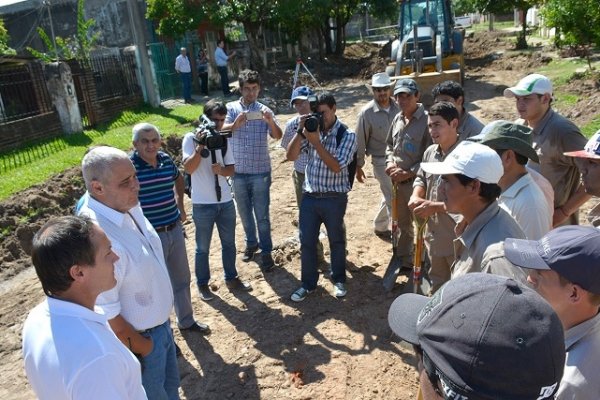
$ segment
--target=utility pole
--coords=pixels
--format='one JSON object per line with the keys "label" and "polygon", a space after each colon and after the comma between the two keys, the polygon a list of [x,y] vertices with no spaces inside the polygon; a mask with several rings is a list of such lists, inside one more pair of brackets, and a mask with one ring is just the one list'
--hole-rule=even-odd
{"label": "utility pole", "polygon": [[146,43],[146,33],[144,23],[145,21],[140,12],[139,5],[137,0],[127,0],[130,22],[134,43],[138,50],[140,64],[140,68],[142,76],[143,91],[147,101],[152,107],[160,107],[160,98],[154,82],[150,60],[148,55],[148,51]]}
{"label": "utility pole", "polygon": [[53,22],[51,12],[51,5],[50,0],[44,0],[42,4],[48,7],[48,12],[49,20],[50,24],[51,36],[53,43],[55,54],[56,61],[58,61],[59,57],[59,56],[56,43],[56,39],[53,26]]}

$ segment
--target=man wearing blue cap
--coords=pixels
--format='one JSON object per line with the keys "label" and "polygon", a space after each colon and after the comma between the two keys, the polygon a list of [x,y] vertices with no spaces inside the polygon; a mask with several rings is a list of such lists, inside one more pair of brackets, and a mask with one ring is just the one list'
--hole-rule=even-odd
{"label": "man wearing blue cap", "polygon": [[565,331],[566,359],[564,373],[556,396],[557,400],[574,399],[600,399],[600,382],[597,378],[598,364],[600,360],[600,273],[600,231],[592,227],[574,226],[565,226],[553,230],[537,241],[506,239],[504,249],[506,257],[512,264],[529,269],[528,281],[533,287],[556,311]]}
{"label": "man wearing blue cap", "polygon": [[400,233],[397,245],[398,252],[395,256],[400,257],[403,267],[411,267],[413,262],[412,257],[414,237],[413,220],[412,213],[408,207],[408,203],[412,194],[412,184],[419,169],[423,155],[428,146],[432,143],[428,128],[428,117],[424,106],[419,102],[419,90],[415,81],[411,79],[401,79],[396,82],[393,93],[400,109],[393,121],[387,136],[386,163],[387,161],[386,173],[396,187],[396,193],[398,197],[398,227]]}
{"label": "man wearing blue cap", "polygon": [[[290,101],[290,105],[295,108],[298,114],[286,123],[284,132],[281,143],[281,147],[287,150],[291,141],[298,131],[302,131],[304,127],[304,120],[302,117],[311,113],[310,105],[307,97],[315,94],[308,86],[299,86],[293,90]],[[306,166],[308,162],[308,153],[301,153],[294,162],[294,169],[292,175],[297,203],[299,211],[303,193],[302,188],[304,183]],[[317,242],[317,251],[320,265],[325,265],[322,242]]]}
{"label": "man wearing blue cap", "polygon": [[374,176],[379,183],[380,189],[383,195],[373,222],[374,232],[377,236],[389,239],[391,234],[390,230],[392,191],[392,184],[389,176],[385,173],[386,165],[386,137],[394,117],[399,113],[399,107],[391,96],[390,90],[392,83],[387,73],[373,74],[371,87],[373,92],[373,98],[359,113],[356,130],[358,148],[357,153],[357,169],[356,174],[358,182],[364,182],[365,176],[363,170],[366,156],[371,156],[371,162]]}

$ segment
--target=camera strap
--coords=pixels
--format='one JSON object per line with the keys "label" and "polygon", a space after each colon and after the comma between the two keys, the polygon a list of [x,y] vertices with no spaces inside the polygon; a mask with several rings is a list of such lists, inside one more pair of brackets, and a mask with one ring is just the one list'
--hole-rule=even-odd
{"label": "camera strap", "polygon": [[[221,188],[219,183],[219,179],[217,174],[214,175],[215,183],[215,189],[216,193],[217,201],[221,202]],[[211,158],[213,166],[217,161],[216,160],[216,150],[211,150]]]}

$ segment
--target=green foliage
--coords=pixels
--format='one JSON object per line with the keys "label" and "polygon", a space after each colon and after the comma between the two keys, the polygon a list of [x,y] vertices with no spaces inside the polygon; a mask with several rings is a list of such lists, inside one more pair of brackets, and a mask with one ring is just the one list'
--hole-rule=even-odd
{"label": "green foliage", "polygon": [[27,46],[28,51],[35,57],[47,62],[62,59],[66,60],[75,59],[87,63],[89,60],[89,54],[99,37],[99,32],[92,33],[95,23],[95,19],[85,19],[84,14],[84,8],[85,0],[78,0],[77,15],[77,30],[75,35],[65,38],[59,36],[55,37],[56,50],[54,44],[48,34],[40,27],[36,29],[47,50],[46,52],[41,52]]}
{"label": "green foliage", "polygon": [[4,25],[4,21],[0,18],[0,54],[8,55],[12,55],[16,54],[15,50],[9,47],[8,44],[10,37]]}
{"label": "green foliage", "polygon": [[478,11],[475,0],[456,0],[452,2],[452,7],[455,15],[458,16],[467,14],[474,13]]}
{"label": "green foliage", "polygon": [[177,39],[183,37],[187,31],[194,30],[199,26],[202,21],[207,19],[206,8],[206,1],[190,0],[149,0],[147,3],[147,11],[146,16],[147,18],[158,22],[157,32],[161,35]]}
{"label": "green foliage", "polygon": [[557,32],[555,39],[555,43],[559,46],[565,45],[583,48],[584,53],[587,57],[591,69],[591,64],[589,60],[589,49],[594,44],[600,44],[600,31],[597,26],[600,26],[600,8],[597,0],[580,0],[576,1],[566,0],[547,0],[544,4],[541,13],[545,20],[545,24],[551,28],[556,28]]}

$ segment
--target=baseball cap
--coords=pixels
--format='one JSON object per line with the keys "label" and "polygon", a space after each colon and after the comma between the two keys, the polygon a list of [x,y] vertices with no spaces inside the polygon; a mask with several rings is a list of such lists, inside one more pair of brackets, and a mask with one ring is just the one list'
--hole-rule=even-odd
{"label": "baseball cap", "polygon": [[401,79],[397,81],[394,87],[394,93],[393,91],[394,96],[399,93],[406,93],[413,94],[413,95],[419,91],[418,85],[416,83],[413,79],[405,78],[407,79]]}
{"label": "baseball cap", "polygon": [[421,163],[421,167],[425,172],[437,175],[462,174],[485,183],[497,184],[504,172],[502,162],[498,154],[489,147],[481,144],[469,141],[463,141],[457,145],[453,151],[449,154],[443,162],[429,162]]}
{"label": "baseball cap", "polygon": [[553,90],[551,81],[546,76],[539,74],[530,74],[519,81],[516,86],[508,88],[504,90],[504,96],[508,98],[512,98],[516,96],[526,96],[532,94],[538,94],[542,95],[547,93],[552,95]]}
{"label": "baseball cap", "polygon": [[372,76],[372,81],[371,85],[373,88],[380,87],[378,88],[385,87],[389,87],[393,84],[392,83],[388,74],[384,72],[382,73],[377,73]]}
{"label": "baseball cap", "polygon": [[539,163],[539,158],[536,152],[531,145],[532,141],[531,134],[532,130],[528,127],[504,120],[495,121],[487,125],[483,129],[485,132],[479,143],[486,145],[494,149],[508,149]]}
{"label": "baseball cap", "polygon": [[526,268],[540,270],[553,270],[569,281],[594,294],[600,294],[600,230],[590,226],[580,226],[570,225],[553,229],[540,239],[536,241],[510,238],[506,238],[504,248],[506,258],[515,265]]}
{"label": "baseball cap", "polygon": [[293,105],[294,100],[298,99],[302,100],[306,100],[309,96],[314,94],[312,90],[309,87],[305,86],[299,86],[294,89],[292,93],[290,102],[290,106],[294,106]]}
{"label": "baseball cap", "polygon": [[569,152],[565,152],[564,155],[573,157],[584,158],[600,159],[600,129],[591,137],[585,146],[583,150]]}
{"label": "baseball cap", "polygon": [[391,329],[402,339],[423,349],[424,366],[429,376],[437,375],[444,388],[445,399],[467,399],[471,400],[496,399],[527,400],[552,398],[562,377],[565,358],[564,335],[560,320],[549,304],[533,290],[509,278],[497,275],[481,273],[470,273],[448,281],[431,298],[413,293],[401,295],[390,305],[388,320]]}

